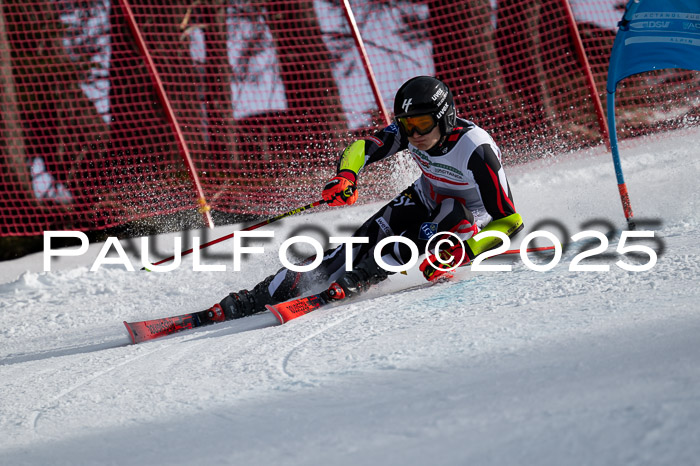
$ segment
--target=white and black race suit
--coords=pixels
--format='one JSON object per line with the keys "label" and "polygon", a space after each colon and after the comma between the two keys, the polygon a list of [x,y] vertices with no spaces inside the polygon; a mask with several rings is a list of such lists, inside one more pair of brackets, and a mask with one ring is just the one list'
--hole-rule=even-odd
{"label": "white and black race suit", "polygon": [[[407,136],[395,123],[365,138],[365,166],[386,158],[403,150],[407,150],[422,172],[419,178],[365,222],[352,236],[369,238],[369,243],[354,245],[352,254],[354,266],[373,256],[373,248],[382,238],[398,235],[411,239],[422,253],[431,232],[452,232],[466,240],[492,221],[503,218],[515,213],[514,202],[502,164],[500,151],[490,134],[470,121],[457,119],[454,130],[443,138],[437,146],[425,152],[409,144]],[[270,293],[263,301],[281,302],[303,294],[318,292],[345,272],[346,245],[325,252],[321,265],[311,272],[303,273],[282,269],[259,284],[254,292]],[[383,248],[382,257],[387,264],[394,265],[405,264],[410,258],[410,249],[398,241]]]}

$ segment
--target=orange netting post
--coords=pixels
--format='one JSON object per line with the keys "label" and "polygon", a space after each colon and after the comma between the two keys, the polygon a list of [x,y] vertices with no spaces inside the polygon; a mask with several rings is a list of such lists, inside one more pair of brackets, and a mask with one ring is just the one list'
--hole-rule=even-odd
{"label": "orange netting post", "polygon": [[210,207],[207,201],[185,139],[170,102],[155,64],[137,24],[132,10],[128,0],[119,0],[121,6],[123,10],[126,21],[133,35],[135,41],[146,62],[149,73],[153,81],[157,94],[165,112],[166,116],[174,131],[180,153],[184,161],[193,184],[197,195],[198,211],[201,213],[206,226],[213,229],[214,225],[211,215]]}
{"label": "orange netting post", "polygon": [[390,125],[392,120],[384,104],[367,52],[352,10],[349,0],[343,0],[343,9],[350,28],[363,65],[364,70],[370,83],[374,98],[386,125]]}
{"label": "orange netting post", "polygon": [[577,56],[586,79],[586,86],[588,87],[595,111],[601,134],[608,150],[610,150],[610,138],[608,126],[605,114],[588,59],[571,6],[568,0],[560,0],[566,13],[567,21]]}

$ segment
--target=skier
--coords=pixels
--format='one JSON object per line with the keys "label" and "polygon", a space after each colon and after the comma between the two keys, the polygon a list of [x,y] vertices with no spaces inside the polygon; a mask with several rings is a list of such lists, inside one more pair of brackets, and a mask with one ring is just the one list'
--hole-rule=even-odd
{"label": "skier", "polygon": [[[251,289],[231,293],[219,303],[227,320],[244,317],[265,310],[265,304],[277,304],[304,294],[319,292],[319,287],[335,282],[343,289],[345,296],[352,296],[385,279],[390,274],[374,260],[374,247],[382,238],[398,235],[410,239],[423,251],[428,240],[437,232],[451,232],[465,242],[463,248],[458,243],[424,259],[419,268],[427,280],[435,280],[447,273],[445,269],[473,259],[478,254],[501,244],[499,238],[491,237],[475,242],[472,237],[480,231],[496,230],[512,236],[523,228],[522,218],[516,211],[501,160],[500,150],[487,132],[470,121],[457,118],[452,94],[447,85],[434,77],[418,76],[407,81],[398,89],[394,103],[395,122],[370,136],[356,141],[344,150],[338,162],[336,175],[323,188],[322,197],[331,206],[352,205],[358,198],[357,179],[364,167],[406,149],[421,169],[422,175],[364,223],[352,236],[370,238],[368,243],[352,245],[352,271],[345,272],[346,244],[326,252],[320,265],[314,271],[302,273],[283,268]],[[411,259],[412,252],[407,245],[398,242],[383,248],[381,257],[388,265],[404,265]]]}

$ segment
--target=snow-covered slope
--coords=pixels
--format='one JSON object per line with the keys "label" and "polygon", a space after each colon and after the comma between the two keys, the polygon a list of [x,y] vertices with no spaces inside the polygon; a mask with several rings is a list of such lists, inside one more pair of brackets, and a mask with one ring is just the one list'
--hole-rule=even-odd
{"label": "snow-covered slope", "polygon": [[[645,243],[660,251],[658,262],[648,272],[628,272],[615,265],[615,254],[583,262],[610,265],[609,272],[572,272],[568,268],[578,249],[566,251],[560,263],[548,272],[534,272],[517,259],[510,272],[460,272],[459,280],[422,289],[386,294],[418,282],[417,274],[400,275],[358,301],[319,311],[281,326],[267,313],[139,345],[129,345],[121,320],[139,320],[204,309],[231,291],[250,286],[278,268],[277,247],[287,236],[320,231],[345,235],[376,209],[377,205],[330,210],[288,219],[270,226],[276,238],[264,244],[266,252],[244,262],[242,272],[231,272],[230,242],[214,247],[224,258],[208,262],[227,264],[229,272],[193,272],[190,256],[172,273],[129,272],[114,264],[88,271],[101,246],[93,244],[85,257],[54,260],[53,272],[44,273],[42,253],[0,265],[0,456],[2,464],[390,464],[695,464],[700,456],[700,367],[699,214],[700,133],[697,129],[677,132],[623,150],[623,163],[636,216],[652,224],[658,241]],[[624,221],[609,155],[599,150],[508,169],[516,204],[527,225],[562,234],[552,221],[559,221],[570,235],[589,229],[622,228]],[[173,235],[163,235],[157,244],[164,252]],[[232,232],[232,227],[217,229],[210,238]],[[642,263],[647,259],[624,256],[626,263]],[[613,254],[619,241],[614,239],[607,250]]]}

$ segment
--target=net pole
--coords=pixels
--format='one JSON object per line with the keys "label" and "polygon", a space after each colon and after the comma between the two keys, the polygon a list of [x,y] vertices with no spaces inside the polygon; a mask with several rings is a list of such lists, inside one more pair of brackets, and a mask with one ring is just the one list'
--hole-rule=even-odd
{"label": "net pole", "polygon": [[349,0],[343,0],[343,10],[349,26],[362,62],[364,70],[371,87],[375,100],[386,125],[389,126],[392,121],[381,96],[366,49],[354,16]]}
{"label": "net pole", "polygon": [[194,165],[190,152],[170,101],[167,96],[163,83],[157,70],[154,62],[139,28],[128,0],[119,0],[126,21],[136,43],[146,63],[147,68],[159,99],[164,109],[167,118],[173,129],[181,156],[184,161],[197,196],[198,211],[201,215],[206,226],[210,228],[215,227],[211,216],[210,207],[207,201]]}
{"label": "net pole", "polygon": [[605,144],[607,149],[610,150],[610,134],[605,114],[592,71],[575,18],[573,11],[568,0],[560,0],[566,13],[568,27],[574,44],[576,54],[583,71],[596,114],[598,125]]}

